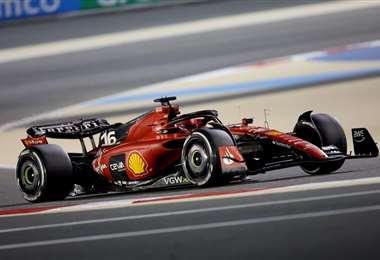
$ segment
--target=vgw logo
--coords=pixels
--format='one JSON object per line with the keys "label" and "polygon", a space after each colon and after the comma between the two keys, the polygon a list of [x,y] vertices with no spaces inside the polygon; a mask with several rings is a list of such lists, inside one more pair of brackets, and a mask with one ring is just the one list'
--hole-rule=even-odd
{"label": "vgw logo", "polygon": [[173,177],[168,177],[164,178],[164,183],[167,185],[184,184],[185,184],[189,183],[188,179],[182,176],[171,176]]}
{"label": "vgw logo", "polygon": [[53,13],[59,10],[61,6],[61,0],[0,0],[0,19],[9,19],[16,18],[33,16]]}

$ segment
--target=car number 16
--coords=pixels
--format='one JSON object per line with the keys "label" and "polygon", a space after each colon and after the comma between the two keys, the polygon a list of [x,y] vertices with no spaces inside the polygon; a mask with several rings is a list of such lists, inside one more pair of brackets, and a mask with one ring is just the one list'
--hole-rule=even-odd
{"label": "car number 16", "polygon": [[109,145],[113,145],[116,144],[117,138],[116,140],[115,131],[111,131],[107,132],[107,131],[103,133],[102,133],[100,137],[100,141],[101,145],[105,145],[105,146]]}

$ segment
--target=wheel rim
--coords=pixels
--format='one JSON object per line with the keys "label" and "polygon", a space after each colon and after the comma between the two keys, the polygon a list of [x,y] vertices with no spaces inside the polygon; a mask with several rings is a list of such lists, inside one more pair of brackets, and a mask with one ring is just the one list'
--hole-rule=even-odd
{"label": "wheel rim", "polygon": [[21,167],[20,172],[19,178],[20,186],[23,191],[24,192],[31,195],[37,193],[39,189],[41,176],[40,172],[37,167],[32,161],[28,160],[26,160]]}
{"label": "wheel rim", "polygon": [[189,145],[190,149],[187,151],[185,160],[188,171],[189,176],[191,180],[198,182],[202,182],[208,178],[210,173],[210,155],[205,145],[199,140],[193,140]]}
{"label": "wheel rim", "polygon": [[191,162],[192,160],[192,165],[195,167],[200,167],[202,165],[203,161],[202,154],[198,151],[194,151],[192,154],[192,158]]}
{"label": "wheel rim", "polygon": [[196,177],[201,177],[207,173],[208,167],[209,156],[203,145],[199,144],[194,144],[189,150],[188,155],[189,167]]}
{"label": "wheel rim", "polygon": [[27,166],[24,170],[23,175],[24,180],[26,184],[31,185],[33,184],[35,175],[33,168],[31,166]]}

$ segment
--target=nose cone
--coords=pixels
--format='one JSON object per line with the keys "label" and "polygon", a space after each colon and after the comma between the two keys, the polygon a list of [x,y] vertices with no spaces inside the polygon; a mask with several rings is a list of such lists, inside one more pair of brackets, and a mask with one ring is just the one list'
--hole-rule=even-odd
{"label": "nose cone", "polygon": [[328,158],[328,155],[318,147],[312,144],[310,144],[310,146],[305,149],[304,150],[311,156],[316,159],[320,160],[324,160]]}
{"label": "nose cone", "polygon": [[328,156],[324,151],[315,145],[307,141],[297,137],[284,133],[274,130],[270,130],[263,132],[264,136],[268,137],[273,140],[281,143],[286,144],[298,150],[302,151],[306,153],[313,158],[319,160],[325,160],[329,157]]}

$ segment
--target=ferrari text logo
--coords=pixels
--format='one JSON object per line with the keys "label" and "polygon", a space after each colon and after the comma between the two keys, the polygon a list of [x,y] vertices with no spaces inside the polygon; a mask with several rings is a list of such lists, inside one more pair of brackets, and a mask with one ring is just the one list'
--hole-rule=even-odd
{"label": "ferrari text logo", "polygon": [[129,154],[128,161],[128,168],[133,174],[137,175],[141,175],[145,173],[146,173],[146,171],[147,165],[143,157],[137,152],[132,152]]}

